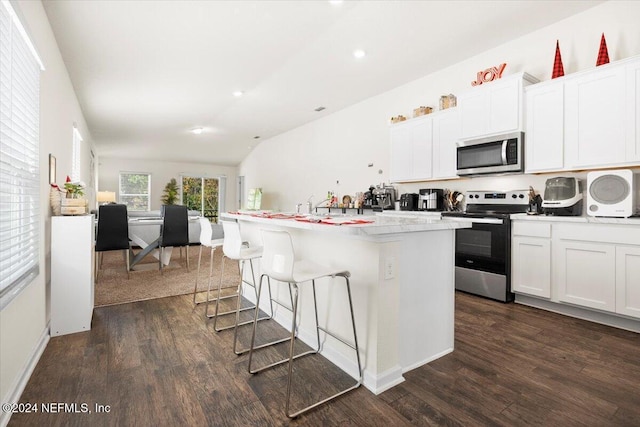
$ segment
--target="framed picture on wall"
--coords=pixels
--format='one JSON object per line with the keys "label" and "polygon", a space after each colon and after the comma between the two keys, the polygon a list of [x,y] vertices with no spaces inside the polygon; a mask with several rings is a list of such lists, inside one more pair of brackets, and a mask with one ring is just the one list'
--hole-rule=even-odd
{"label": "framed picture on wall", "polygon": [[50,184],[52,184],[56,183],[56,157],[51,154],[49,154],[49,180]]}

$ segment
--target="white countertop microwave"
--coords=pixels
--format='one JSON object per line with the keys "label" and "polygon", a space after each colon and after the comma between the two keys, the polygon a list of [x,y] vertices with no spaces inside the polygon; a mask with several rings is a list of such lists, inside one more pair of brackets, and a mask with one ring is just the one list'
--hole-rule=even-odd
{"label": "white countertop microwave", "polygon": [[515,132],[512,133],[472,140],[458,142],[456,150],[457,175],[462,176],[490,174],[513,173],[524,172],[524,132]]}

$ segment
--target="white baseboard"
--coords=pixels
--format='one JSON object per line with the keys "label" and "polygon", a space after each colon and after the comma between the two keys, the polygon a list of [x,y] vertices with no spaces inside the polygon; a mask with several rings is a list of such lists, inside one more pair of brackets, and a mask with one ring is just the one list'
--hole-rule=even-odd
{"label": "white baseboard", "polygon": [[402,375],[402,368],[398,365],[376,376],[374,376],[367,372],[365,372],[364,384],[366,388],[376,395],[378,395],[387,390],[405,381],[404,377]]}
{"label": "white baseboard", "polygon": [[455,348],[451,347],[447,349],[430,357],[423,360],[415,363],[402,369],[402,373],[405,373],[412,370],[422,366],[442,357],[452,352]]}
{"label": "white baseboard", "polygon": [[517,303],[541,309],[568,316],[630,331],[640,333],[640,320],[633,319],[589,309],[561,303],[557,303],[535,297],[520,294],[516,294],[515,301]]}
{"label": "white baseboard", "polygon": [[[48,343],[50,338],[49,329],[49,325],[47,325],[39,339],[38,343],[31,353],[29,358],[23,369],[15,379],[6,396],[3,398],[2,403],[18,403],[22,393]],[[12,414],[1,411],[0,414],[0,427],[6,427]]]}

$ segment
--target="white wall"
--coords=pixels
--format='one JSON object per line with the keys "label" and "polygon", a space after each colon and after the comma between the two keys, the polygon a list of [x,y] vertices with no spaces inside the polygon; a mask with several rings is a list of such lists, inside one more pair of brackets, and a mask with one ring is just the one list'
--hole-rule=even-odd
{"label": "white wall", "polygon": [[[42,5],[40,1],[22,1],[14,3],[38,51],[46,69],[41,75],[40,100],[40,167],[41,199],[40,210],[41,216],[40,237],[40,273],[33,282],[0,313],[0,398],[2,402],[9,402],[18,397],[25,380],[24,375],[33,356],[37,355],[48,335],[50,270],[50,225],[48,156],[51,152],[57,159],[58,182],[63,182],[66,175],[71,173],[72,127],[75,122],[85,141],[82,154],[81,179],[89,184],[89,153],[91,149],[91,136],[88,131],[73,88]],[[0,426],[4,420],[0,413]]]}
{"label": "white wall", "polygon": [[174,177],[180,183],[180,175],[202,176],[214,178],[222,176],[227,176],[226,209],[231,210],[237,209],[236,195],[237,167],[195,163],[172,162],[138,159],[134,159],[107,157],[98,157],[98,190],[103,191],[114,191],[119,198],[119,172],[138,172],[151,174],[151,210],[160,209],[164,189],[167,183]]}
{"label": "white wall", "polygon": [[[370,185],[389,181],[389,140],[388,125],[390,117],[400,114],[410,117],[413,109],[421,105],[429,105],[437,109],[440,95],[451,93],[456,94],[469,91],[478,71],[506,62],[504,75],[525,71],[543,81],[550,79],[554,60],[556,40],[560,42],[565,74],[595,67],[601,36],[605,32],[610,60],[613,61],[640,54],[640,28],[637,24],[640,13],[640,2],[612,1],[490,50],[443,70],[429,75],[308,124],[262,142],[254,150],[241,164],[239,174],[245,176],[247,188],[263,187],[263,209],[292,211],[297,203],[304,202],[313,193],[315,204],[323,199],[328,190],[337,191],[340,196],[366,190]],[[465,179],[443,182],[427,182],[396,186],[398,193],[415,192],[421,188],[448,188],[461,191],[490,189],[503,190],[528,188],[529,184],[541,192],[548,175],[518,175],[516,176]],[[562,175],[585,177],[584,173]]]}

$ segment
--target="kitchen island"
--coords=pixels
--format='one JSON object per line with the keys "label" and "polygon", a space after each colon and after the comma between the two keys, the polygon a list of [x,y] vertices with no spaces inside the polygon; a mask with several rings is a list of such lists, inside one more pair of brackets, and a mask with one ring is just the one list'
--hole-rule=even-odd
{"label": "kitchen island", "polygon": [[[286,230],[291,234],[297,257],[350,271],[352,293],[357,331],[364,372],[364,385],[373,392],[378,394],[402,382],[404,373],[453,351],[454,342],[454,229],[470,227],[470,223],[420,217],[368,216],[334,217],[334,224],[310,222],[307,218],[294,219],[280,214],[225,213],[221,218],[239,221],[243,238],[253,245],[262,245],[260,230],[265,229]],[[342,279],[321,279],[316,283],[320,323],[347,338],[351,336],[347,300]],[[357,368],[354,362],[353,352],[338,341],[322,335],[322,355],[356,378]],[[301,285],[301,316],[298,337],[313,346],[315,342],[311,286]],[[286,328],[290,328],[291,320],[289,311],[276,309],[275,319]],[[290,301],[287,286],[272,282],[274,293],[283,301]],[[267,293],[263,291],[260,307],[268,311]],[[366,223],[349,224],[352,220],[371,221]],[[247,299],[253,297],[253,292],[244,292]],[[261,276],[259,266],[256,271],[256,280]],[[248,279],[251,272],[247,268],[245,274]]]}

